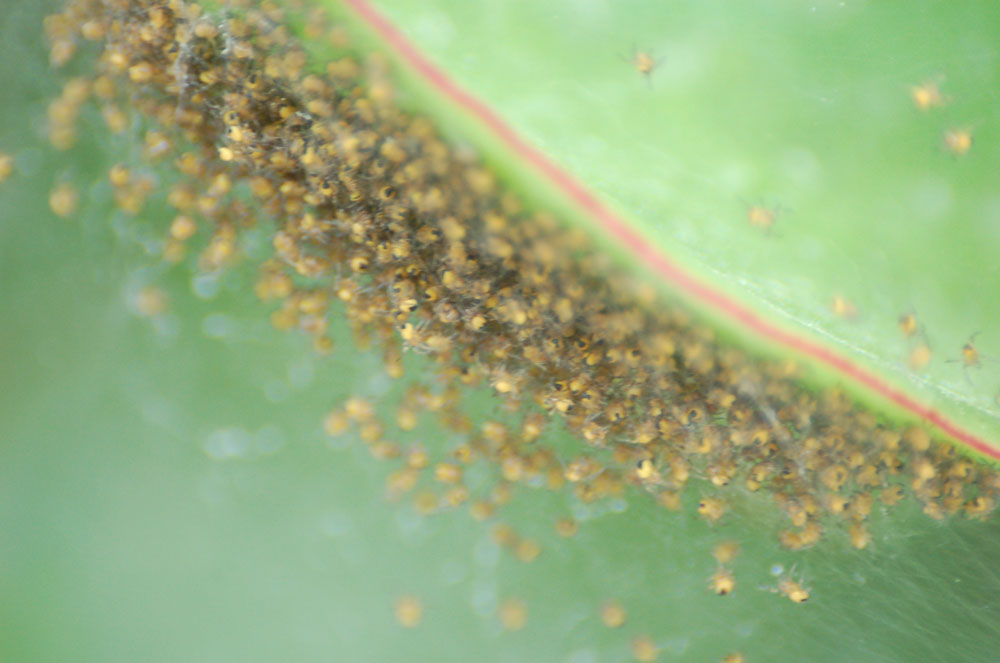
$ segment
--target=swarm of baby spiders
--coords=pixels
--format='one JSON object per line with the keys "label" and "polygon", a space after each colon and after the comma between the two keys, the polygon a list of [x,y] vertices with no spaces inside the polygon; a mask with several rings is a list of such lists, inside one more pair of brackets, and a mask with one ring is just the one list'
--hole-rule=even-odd
{"label": "swarm of baby spiders", "polygon": [[[568,483],[583,502],[621,495],[628,483],[654,494],[666,508],[678,509],[691,477],[705,480],[697,512],[711,524],[727,518],[729,501],[766,489],[789,521],[779,540],[791,550],[816,545],[829,522],[843,521],[856,547],[868,546],[866,522],[876,500],[889,509],[905,495],[913,495],[934,519],[960,513],[979,518],[993,511],[1000,482],[994,469],[957,455],[953,446],[932,441],[922,427],[898,428],[861,409],[837,389],[817,394],[798,385],[793,361],[760,361],[716,341],[714,333],[677,305],[657,298],[611,268],[586,237],[564,230],[551,214],[533,210],[499,184],[494,172],[445,142],[427,120],[397,109],[380,60],[364,63],[348,53],[317,68],[285,26],[281,9],[237,1],[215,16],[181,0],[74,0],[46,23],[57,65],[87,42],[97,53],[93,73],[70,82],[51,114],[51,136],[57,147],[72,138],[79,106],[92,98],[112,132],[130,131],[124,108],[141,114],[143,160],[176,171],[165,200],[177,212],[164,233],[164,258],[178,262],[200,240],[199,268],[216,272],[240,260],[239,235],[250,224],[274,223],[273,256],[261,264],[256,295],[278,304],[271,318],[276,327],[306,331],[320,352],[332,350],[328,321],[336,314],[347,319],[359,348],[378,346],[390,376],[403,375],[403,351],[424,353],[434,367],[432,385],[413,387],[405,408],[436,413],[442,423],[470,436],[444,470],[434,470],[452,505],[465,502],[462,467],[476,457],[494,460],[507,483],[540,482],[555,489]],[[459,409],[463,389],[488,385],[521,423],[478,427]],[[406,455],[385,438],[385,426],[360,411],[328,418],[331,431],[355,423],[378,458],[397,459]],[[123,211],[136,215],[155,192],[126,166],[108,173]],[[537,443],[552,417],[560,417],[580,442],[578,460],[568,462]],[[429,464],[408,467],[395,481],[393,495],[409,492]],[[397,416],[413,426],[414,415]]]}

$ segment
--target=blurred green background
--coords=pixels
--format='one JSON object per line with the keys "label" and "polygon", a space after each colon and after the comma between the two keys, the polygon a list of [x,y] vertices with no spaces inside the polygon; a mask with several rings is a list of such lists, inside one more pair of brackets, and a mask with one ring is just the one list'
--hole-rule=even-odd
{"label": "blurred green background", "polygon": [[[399,463],[376,462],[352,433],[330,440],[320,429],[325,412],[350,393],[376,398],[388,414],[404,385],[385,377],[378,354],[353,352],[347,331],[334,324],[338,352],[328,359],[315,356],[305,338],[272,330],[265,307],[252,297],[253,269],[240,267],[215,280],[161,265],[155,251],[169,221],[161,199],[133,219],[114,209],[106,173],[111,164],[134,155],[141,138],[134,131],[112,140],[103,135],[96,111],[84,113],[80,143],[66,154],[52,151],[42,138],[46,104],[59,90],[40,37],[41,17],[52,3],[22,4],[3,13],[0,46],[0,149],[15,156],[16,172],[0,188],[0,335],[0,661],[233,660],[434,661],[444,660],[597,662],[630,660],[630,638],[648,633],[663,651],[660,660],[713,661],[737,649],[754,661],[985,661],[1000,648],[999,525],[958,521],[936,523],[910,510],[872,516],[872,549],[857,554],[839,532],[816,550],[788,554],[774,540],[775,522],[757,498],[749,498],[713,529],[691,513],[704,482],[690,488],[685,513],[664,512],[644,493],[588,507],[565,495],[522,486],[497,518],[541,543],[541,557],[527,565],[493,543],[488,525],[474,522],[462,508],[422,518],[409,503],[386,504],[384,480]],[[707,591],[712,546],[725,538],[738,538],[745,549],[734,565],[738,590],[724,599]],[[68,179],[81,187],[81,209],[69,221],[53,217],[46,202],[51,184]],[[416,431],[390,433],[403,446],[421,441],[439,458],[458,442],[425,417]],[[801,607],[773,593],[773,565],[800,572],[814,595]],[[405,592],[423,599],[424,621],[412,631],[395,624],[393,602]],[[136,315],[135,294],[150,285],[164,289],[170,303],[165,313],[152,319]],[[529,610],[523,631],[503,632],[496,606],[507,597],[523,598]],[[626,625],[614,631],[599,624],[598,605],[614,596],[629,610]],[[473,496],[486,495],[497,482],[497,469],[477,464],[466,473]],[[467,404],[478,419],[507,417],[488,394],[475,393]],[[577,538],[559,539],[552,524],[568,514],[582,521]],[[268,238],[266,228],[243,239],[248,255],[259,255]],[[577,443],[552,430],[540,442],[571,452]],[[407,355],[409,376],[420,372],[421,358]]]}

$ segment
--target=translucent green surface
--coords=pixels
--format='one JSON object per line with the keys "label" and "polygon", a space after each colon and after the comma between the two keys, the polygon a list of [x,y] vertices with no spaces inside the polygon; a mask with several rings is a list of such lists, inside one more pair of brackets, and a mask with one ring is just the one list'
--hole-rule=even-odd
{"label": "translucent green surface", "polygon": [[[154,254],[168,222],[158,202],[137,220],[114,211],[105,173],[113,162],[129,159],[138,135],[108,140],[93,112],[84,117],[85,139],[68,154],[55,154],[41,141],[41,117],[58,84],[46,64],[38,29],[45,7],[25,4],[3,15],[0,45],[0,149],[14,155],[18,171],[0,187],[0,309],[0,557],[0,660],[22,661],[332,660],[337,661],[627,661],[632,636],[648,633],[662,649],[660,660],[712,661],[739,649],[752,661],[986,661],[999,651],[1000,525],[965,521],[935,522],[911,512],[872,515],[872,549],[857,554],[840,533],[805,554],[781,551],[758,497],[750,497],[713,529],[689,512],[703,485],[689,488],[687,513],[664,512],[645,494],[629,493],[624,501],[585,507],[566,495],[518,486],[514,501],[496,517],[542,544],[540,558],[526,565],[492,543],[488,528],[460,510],[419,518],[409,505],[384,502],[384,479],[400,462],[376,462],[351,433],[329,441],[320,428],[329,407],[351,393],[383,398],[388,409],[401,386],[384,376],[378,355],[353,351],[346,329],[334,327],[339,350],[328,360],[313,355],[305,338],[272,330],[267,310],[251,296],[252,269],[238,269],[214,285],[183,267],[166,269]],[[736,593],[722,599],[707,592],[714,544],[731,536],[741,541]],[[67,176],[83,190],[80,212],[70,220],[55,219],[46,206],[49,186]],[[796,568],[813,591],[809,604],[798,606],[772,592],[774,564]],[[437,458],[458,442],[425,417],[416,432],[392,434],[403,446],[422,440]],[[134,315],[134,294],[148,284],[163,288],[170,300],[168,312],[153,320]],[[392,617],[393,600],[409,592],[424,600],[424,622],[415,630],[402,630]],[[504,633],[495,606],[509,595],[523,598],[530,612],[522,632]],[[618,597],[629,612],[625,627],[610,631],[597,620],[600,601]],[[496,484],[496,468],[478,466],[467,473],[474,496]],[[476,419],[505,416],[490,395],[468,395]],[[560,540],[553,531],[554,519],[571,513],[582,521],[577,538]],[[577,444],[554,430],[539,443],[570,450]],[[251,255],[267,242],[265,232],[245,238]],[[421,372],[420,358],[407,355],[411,375]]]}
{"label": "translucent green surface", "polygon": [[[992,2],[763,2],[532,1],[481,3],[458,0],[375,0],[374,4],[437,65],[496,112],[521,135],[626,216],[652,242],[702,276],[778,323],[834,348],[1000,447],[1000,298],[991,295],[1000,281],[995,258],[1000,245],[1000,189],[995,174],[1000,166],[1000,8]],[[911,97],[913,87],[936,83],[945,105],[920,111]],[[947,130],[970,130],[973,147],[959,157],[944,146]],[[777,213],[770,231],[749,223],[748,210],[760,205]],[[933,355],[928,366],[912,370],[908,356],[925,339]],[[916,314],[922,332],[907,341],[897,323],[908,312]],[[976,332],[975,345],[982,357],[978,366],[964,367],[961,348]],[[657,64],[648,78],[628,62],[636,52],[649,54]],[[842,295],[858,309],[853,319],[834,314],[832,301]]]}

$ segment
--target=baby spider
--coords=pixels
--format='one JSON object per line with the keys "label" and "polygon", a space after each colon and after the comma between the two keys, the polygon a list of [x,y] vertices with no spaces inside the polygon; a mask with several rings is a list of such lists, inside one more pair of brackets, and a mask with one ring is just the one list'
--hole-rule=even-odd
{"label": "baby spider", "polygon": [[944,77],[939,76],[934,79],[927,80],[910,88],[910,96],[915,106],[921,111],[925,111],[933,107],[940,107],[947,104],[947,100],[942,94],[939,86]]}
{"label": "baby spider", "polygon": [[915,314],[912,311],[901,315],[898,319],[898,323],[900,330],[906,338],[910,338],[919,332],[923,334],[923,329]]}
{"label": "baby spider", "polygon": [[786,597],[793,602],[801,604],[807,601],[810,596],[809,589],[805,587],[801,584],[801,579],[797,581],[793,579],[794,568],[790,573],[779,580],[777,590],[781,595]]}
{"label": "baby spider", "polygon": [[632,66],[636,71],[644,76],[649,84],[651,84],[651,76],[653,72],[662,62],[664,58],[655,58],[647,51],[639,51],[634,46],[630,57],[622,57],[623,61]]}
{"label": "baby spider", "polygon": [[833,297],[831,307],[833,312],[837,317],[850,320],[857,318],[857,309],[854,303],[842,294],[837,294]]}
{"label": "baby spider", "polygon": [[713,525],[721,519],[726,510],[726,504],[721,499],[713,498],[704,498],[698,502],[697,513],[708,522]]}
{"label": "baby spider", "polygon": [[973,142],[972,130],[961,128],[953,128],[945,131],[943,135],[943,144],[945,149],[952,154],[957,157],[963,156],[971,149]]}
{"label": "baby spider", "polygon": [[761,203],[744,203],[746,211],[746,216],[747,220],[751,225],[764,231],[769,232],[779,217],[783,215],[785,211],[780,205],[769,205]]}
{"label": "baby spider", "polygon": [[975,332],[962,347],[962,361],[966,367],[979,366],[980,362],[980,353],[973,343],[974,339],[978,336],[980,332]]}
{"label": "baby spider", "polygon": [[805,603],[809,598],[810,594],[809,589],[802,584],[801,577],[797,580],[794,579],[795,573],[795,566],[786,574],[782,565],[775,563],[770,569],[770,574],[778,578],[778,583],[777,587],[762,586],[759,588],[774,593],[778,593],[795,603]]}
{"label": "baby spider", "polygon": [[925,343],[919,343],[910,353],[908,362],[912,370],[920,370],[928,365],[932,358],[932,352],[929,346]]}
{"label": "baby spider", "polygon": [[723,596],[727,595],[733,592],[736,584],[734,576],[730,570],[720,565],[715,573],[709,578],[709,586],[712,592],[718,595]]}
{"label": "baby spider", "polygon": [[965,375],[966,381],[972,384],[968,371],[969,368],[977,368],[981,367],[983,358],[990,358],[982,355],[974,343],[975,338],[981,333],[977,332],[970,336],[961,349],[961,358],[946,360],[950,363],[961,363],[963,371]]}
{"label": "baby spider", "polygon": [[738,542],[731,540],[720,542],[713,550],[712,555],[720,565],[726,564],[733,560],[738,555],[740,546]]}
{"label": "baby spider", "polygon": [[642,458],[636,463],[636,468],[634,472],[637,479],[645,485],[656,484],[662,484],[663,482],[661,475],[657,470],[652,460],[648,458]]}

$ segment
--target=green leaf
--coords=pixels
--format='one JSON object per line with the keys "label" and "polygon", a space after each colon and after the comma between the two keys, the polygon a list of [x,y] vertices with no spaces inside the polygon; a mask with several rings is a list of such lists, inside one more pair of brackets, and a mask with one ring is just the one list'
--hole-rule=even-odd
{"label": "green leaf", "polygon": [[[996,450],[1000,435],[1000,299],[988,295],[997,282],[994,256],[1000,244],[1000,190],[992,173],[1000,159],[994,91],[1000,83],[1000,13],[994,3],[902,2],[869,5],[833,2],[804,5],[776,0],[755,3],[543,2],[516,0],[487,8],[458,0],[379,0],[373,3],[417,49],[523,138],[625,218],[644,240],[709,286],[737,300],[778,329],[832,351],[957,423]],[[669,282],[747,342],[774,346],[684,284]],[[483,124],[467,116],[464,123],[493,159],[509,160]],[[970,131],[972,148],[958,156],[945,145],[948,131]],[[938,89],[941,101],[921,111],[914,99],[914,88]],[[752,207],[767,209],[774,217],[769,230],[748,221]],[[417,97],[450,118],[455,112],[452,100],[428,101],[425,91]],[[920,329],[908,340],[900,330],[899,319],[913,313]],[[651,57],[656,66],[645,76],[630,62],[640,53]],[[962,348],[971,339],[981,358],[966,367]],[[915,369],[913,353],[926,344],[930,362]],[[838,296],[855,315],[837,315],[833,303]],[[645,259],[618,248],[624,262],[643,263]],[[777,352],[789,353],[788,343],[779,340]],[[828,373],[818,380],[845,379]],[[517,169],[539,174],[530,164]]]}

